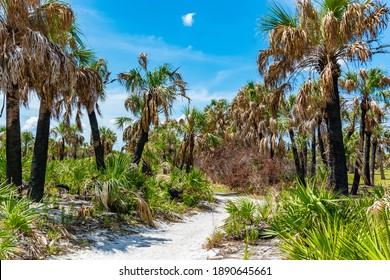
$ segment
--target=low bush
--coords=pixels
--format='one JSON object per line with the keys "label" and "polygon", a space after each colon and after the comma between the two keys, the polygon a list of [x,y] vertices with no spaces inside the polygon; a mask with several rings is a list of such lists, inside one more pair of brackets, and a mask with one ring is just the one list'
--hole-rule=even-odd
{"label": "low bush", "polygon": [[214,151],[199,159],[196,164],[211,180],[228,186],[232,188],[246,192],[266,193],[269,188],[282,183],[294,180],[295,172],[294,166],[289,159],[276,157],[272,158],[265,158],[261,155],[257,146],[243,147],[233,142],[229,142]]}

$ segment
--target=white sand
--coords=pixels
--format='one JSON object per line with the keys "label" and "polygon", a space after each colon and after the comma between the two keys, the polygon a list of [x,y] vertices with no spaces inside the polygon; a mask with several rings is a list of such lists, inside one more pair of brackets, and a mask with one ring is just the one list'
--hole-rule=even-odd
{"label": "white sand", "polygon": [[203,260],[213,258],[216,253],[212,250],[207,250],[203,249],[203,245],[216,228],[222,225],[224,219],[229,216],[224,209],[225,203],[228,199],[236,199],[234,196],[217,195],[216,197],[219,202],[211,204],[212,211],[201,212],[192,216],[186,217],[179,223],[159,223],[156,229],[136,229],[140,233],[126,236],[112,235],[100,235],[88,236],[96,242],[90,249],[82,251],[75,252],[71,254],[57,257],[54,259],[66,259],[81,260],[90,259],[118,260],[122,259],[131,260]]}

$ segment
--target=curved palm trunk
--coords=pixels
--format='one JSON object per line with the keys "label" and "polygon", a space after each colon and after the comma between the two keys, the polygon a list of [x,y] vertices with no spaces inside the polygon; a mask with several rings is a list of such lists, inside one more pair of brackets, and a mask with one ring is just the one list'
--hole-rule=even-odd
{"label": "curved palm trunk", "polygon": [[97,117],[96,118],[96,113],[93,109],[88,115],[89,120],[91,129],[92,138],[92,142],[94,149],[97,168],[99,170],[105,170],[106,168],[104,160],[104,147],[102,144],[99,131]]}
{"label": "curved palm trunk", "polygon": [[364,181],[365,185],[371,186],[370,177],[370,157],[371,143],[371,139],[372,133],[370,132],[366,132],[366,139],[364,151]]}
{"label": "curved palm trunk", "polygon": [[333,93],[331,100],[328,101],[326,105],[326,111],[328,116],[327,121],[327,125],[329,137],[328,137],[330,153],[329,152],[330,162],[330,168],[331,172],[330,181],[331,185],[333,185],[335,192],[339,192],[344,195],[348,195],[348,182],[346,161],[344,145],[343,140],[342,129],[342,125],[340,113],[340,100],[339,96],[338,83],[339,75],[333,75],[333,82],[334,86]]}
{"label": "curved palm trunk", "polygon": [[374,187],[375,183],[374,184],[375,167],[376,156],[378,141],[376,137],[374,137],[372,141],[372,145],[371,162],[371,183]]}
{"label": "curved palm trunk", "polygon": [[22,186],[22,160],[20,122],[20,111],[19,98],[20,100],[18,85],[12,85],[12,92],[7,92],[6,97],[6,171],[7,185],[12,183],[16,186]]}
{"label": "curved palm trunk", "polygon": [[148,136],[148,132],[147,132],[142,129],[141,134],[137,143],[137,145],[134,154],[134,158],[133,163],[137,164],[138,165],[140,163],[142,155],[145,145],[148,141],[149,140]]}
{"label": "curved palm trunk", "polygon": [[50,129],[50,125],[51,111],[46,107],[46,103],[42,100],[40,104],[39,116],[36,133],[36,142],[35,140],[31,169],[29,187],[29,195],[31,199],[38,202],[42,200],[44,194],[44,190],[46,170],[48,154],[48,150]]}
{"label": "curved palm trunk", "polygon": [[297,148],[296,146],[294,133],[293,129],[289,129],[289,134],[292,147],[293,156],[296,170],[298,176],[298,180],[304,185],[305,185],[305,178],[304,173],[302,169],[299,157]]}

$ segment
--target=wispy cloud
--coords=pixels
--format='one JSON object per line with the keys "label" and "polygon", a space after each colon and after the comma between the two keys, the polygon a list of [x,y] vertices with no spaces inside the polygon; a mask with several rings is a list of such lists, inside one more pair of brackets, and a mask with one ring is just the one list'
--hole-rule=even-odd
{"label": "wispy cloud", "polygon": [[197,14],[195,13],[189,13],[183,16],[182,17],[183,25],[186,26],[191,27],[193,25],[194,21],[194,16]]}
{"label": "wispy cloud", "polygon": [[36,129],[38,120],[38,117],[29,117],[31,118],[27,119],[23,127],[22,126],[22,131],[31,131]]}

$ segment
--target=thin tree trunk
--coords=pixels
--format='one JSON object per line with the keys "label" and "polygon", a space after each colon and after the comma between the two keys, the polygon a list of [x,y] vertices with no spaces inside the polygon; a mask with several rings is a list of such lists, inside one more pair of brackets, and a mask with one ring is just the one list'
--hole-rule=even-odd
{"label": "thin tree trunk", "polygon": [[370,132],[366,132],[366,139],[364,151],[364,181],[365,185],[371,186],[372,185],[370,181],[370,157],[371,143],[371,139],[372,133]]}
{"label": "thin tree trunk", "polygon": [[380,169],[380,172],[381,180],[386,180],[385,176],[383,160],[383,149],[381,146],[378,150],[378,161]]}
{"label": "thin tree trunk", "polygon": [[325,166],[327,166],[329,165],[328,161],[326,157],[326,154],[323,140],[321,130],[321,122],[323,121],[319,121],[318,124],[317,130],[318,142],[319,149],[321,156],[322,161]]}
{"label": "thin tree trunk", "polygon": [[61,139],[61,145],[60,149],[59,158],[60,161],[64,160],[65,154],[65,140],[63,136]]}
{"label": "thin tree trunk", "polygon": [[92,142],[93,148],[95,152],[96,166],[98,170],[105,170],[106,166],[104,162],[104,147],[100,138],[99,126],[98,123],[95,110],[92,110],[89,114],[88,112],[89,125],[91,126]]}
{"label": "thin tree trunk", "polygon": [[46,103],[41,99],[40,105],[39,116],[37,125],[36,136],[36,142],[35,140],[31,169],[29,187],[29,195],[31,199],[37,202],[41,201],[44,194],[44,190],[46,170],[48,154],[49,137],[50,129],[50,125],[51,111],[46,107]]}
{"label": "thin tree trunk", "polygon": [[138,165],[140,163],[145,145],[148,141],[149,140],[148,136],[148,132],[145,132],[142,128],[141,134],[138,141],[134,154],[134,158],[133,163],[137,164]]}
{"label": "thin tree trunk", "polygon": [[367,106],[367,99],[364,95],[362,101],[360,105],[361,109],[361,117],[359,133],[359,145],[358,143],[359,150],[355,165],[353,182],[351,190],[351,194],[356,195],[358,191],[358,187],[360,182],[360,177],[361,177],[360,173],[362,169],[363,164],[362,163],[362,157],[364,148],[365,134],[365,119],[367,112],[368,107]]}
{"label": "thin tree trunk", "polygon": [[305,138],[304,142],[303,151],[302,149],[303,160],[302,160],[304,175],[305,177],[305,179],[308,174],[308,144]]}
{"label": "thin tree trunk", "polygon": [[12,85],[12,90],[6,94],[6,172],[7,184],[13,184],[18,187],[22,185],[22,160],[20,122],[20,106],[19,102],[20,96],[18,85]]}
{"label": "thin tree trunk", "polygon": [[274,158],[274,154],[275,154],[272,141],[273,134],[271,132],[270,139],[270,157],[271,159]]}
{"label": "thin tree trunk", "polygon": [[314,128],[312,132],[311,147],[311,177],[314,177],[316,173],[316,133]]}
{"label": "thin tree trunk", "polygon": [[340,102],[338,86],[338,81],[339,75],[333,75],[333,82],[334,86],[333,93],[331,99],[327,102],[326,106],[326,110],[328,117],[327,124],[329,137],[328,137],[330,153],[329,152],[330,160],[330,169],[331,171],[330,182],[333,187],[335,192],[339,192],[344,195],[348,195],[348,182],[346,160],[344,145],[343,141],[342,126],[341,118],[340,113]]}
{"label": "thin tree trunk", "polygon": [[298,152],[295,141],[295,137],[293,129],[289,129],[289,133],[292,149],[295,166],[299,181],[303,184],[305,185],[305,177],[302,169],[299,157]]}
{"label": "thin tree trunk", "polygon": [[375,170],[375,166],[376,156],[378,141],[376,137],[373,137],[372,144],[371,162],[371,183],[374,187],[375,183],[374,180]]}
{"label": "thin tree trunk", "polygon": [[187,163],[186,164],[186,173],[189,173],[193,167],[194,157],[194,150],[195,146],[194,139],[194,134],[192,133],[190,134],[189,153],[189,158]]}

